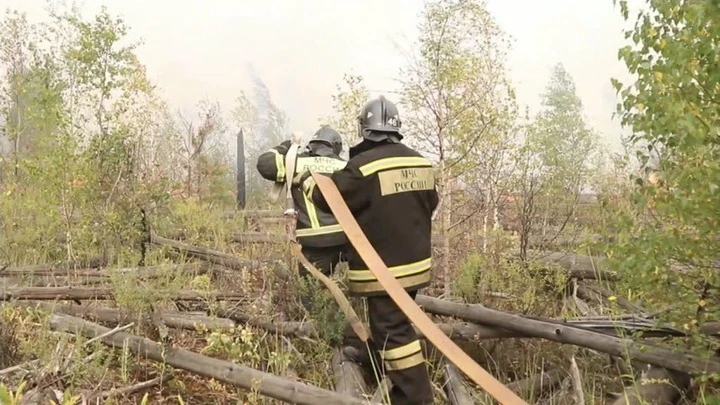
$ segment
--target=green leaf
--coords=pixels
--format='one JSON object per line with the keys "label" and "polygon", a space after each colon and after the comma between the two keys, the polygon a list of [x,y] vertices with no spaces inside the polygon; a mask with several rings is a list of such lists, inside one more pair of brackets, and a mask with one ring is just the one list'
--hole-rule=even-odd
{"label": "green leaf", "polygon": [[13,397],[7,386],[3,383],[0,383],[0,404],[4,404],[13,405],[14,403]]}

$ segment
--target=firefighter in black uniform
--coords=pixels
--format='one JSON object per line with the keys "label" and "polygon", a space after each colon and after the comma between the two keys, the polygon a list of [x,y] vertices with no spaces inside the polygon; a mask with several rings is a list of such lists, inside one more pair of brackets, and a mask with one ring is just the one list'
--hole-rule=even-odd
{"label": "firefighter in black uniform", "polygon": [[[333,215],[328,208],[318,209],[302,192],[299,187],[293,186],[291,191],[297,213],[296,238],[301,246],[301,250],[304,256],[324,274],[329,276],[335,267],[346,253],[349,243],[345,234]],[[346,163],[339,155],[342,150],[342,139],[339,133],[330,126],[322,126],[309,142],[305,151],[297,154],[295,171],[293,175],[309,170],[313,170],[321,173],[330,174],[345,167]],[[284,184],[286,178],[285,163],[285,156],[291,145],[291,141],[287,140],[259,156],[257,163],[257,169],[263,178]],[[300,264],[298,270],[301,277],[307,277],[308,271]],[[307,309],[307,301],[303,303]]]}
{"label": "firefighter in black uniform", "polygon": [[[431,279],[431,216],[439,201],[434,180],[434,170],[430,161],[414,150],[400,142],[403,137],[400,132],[401,123],[397,106],[381,96],[366,103],[359,116],[359,134],[364,140],[350,149],[350,158],[344,169],[335,172],[330,176],[368,239],[399,282],[414,299],[418,290],[428,285]],[[433,393],[420,342],[410,321],[389,296],[352,246],[348,254],[349,267],[348,282],[351,294],[367,297],[373,345],[381,357],[386,372],[393,384],[391,399],[394,405],[433,403]],[[320,209],[329,209],[328,205],[309,173],[300,173],[294,180]]]}

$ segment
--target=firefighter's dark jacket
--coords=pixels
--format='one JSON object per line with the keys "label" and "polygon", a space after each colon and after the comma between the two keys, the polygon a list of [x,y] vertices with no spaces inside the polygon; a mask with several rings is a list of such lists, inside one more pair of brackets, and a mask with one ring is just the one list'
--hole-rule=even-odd
{"label": "firefighter's dark jacket", "polygon": [[[347,239],[339,224],[329,209],[319,209],[304,195],[299,187],[293,186],[291,190],[296,210],[298,211],[296,233],[297,240],[302,246],[315,247],[324,247],[340,245],[347,243]],[[285,156],[291,145],[291,141],[286,141],[260,155],[257,161],[257,169],[264,179],[281,183],[286,182]],[[295,173],[301,173],[307,170],[313,170],[321,173],[330,174],[345,167],[346,162],[328,148],[329,154],[325,156],[317,155],[308,150],[297,153]]]}
{"label": "firefighter's dark jacket", "polygon": [[[406,290],[413,291],[427,286],[431,278],[431,216],[439,201],[435,185],[432,163],[416,151],[401,143],[364,141],[350,149],[350,158],[344,169],[335,172],[330,176],[368,239],[395,277]],[[348,273],[349,289],[355,295],[368,296],[386,294],[383,288],[355,250],[351,249],[348,255],[350,269]],[[307,173],[298,178],[303,190],[321,210],[329,210],[327,203],[310,175]]]}

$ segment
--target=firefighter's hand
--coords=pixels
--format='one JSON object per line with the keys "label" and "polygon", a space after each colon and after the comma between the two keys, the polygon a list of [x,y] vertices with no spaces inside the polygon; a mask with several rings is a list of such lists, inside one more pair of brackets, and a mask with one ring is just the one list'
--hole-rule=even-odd
{"label": "firefighter's hand", "polygon": [[296,186],[301,184],[310,176],[311,176],[310,172],[306,170],[297,174],[292,180],[292,185]]}
{"label": "firefighter's hand", "polygon": [[285,155],[288,151],[289,150],[292,143],[290,140],[285,140],[287,141],[283,141],[276,149],[281,155]]}

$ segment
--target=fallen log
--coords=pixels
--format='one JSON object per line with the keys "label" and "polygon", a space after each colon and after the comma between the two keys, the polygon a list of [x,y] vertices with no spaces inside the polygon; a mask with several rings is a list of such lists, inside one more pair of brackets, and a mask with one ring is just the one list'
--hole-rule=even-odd
{"label": "fallen log", "polygon": [[626,356],[647,363],[687,373],[694,374],[705,372],[714,373],[720,372],[720,360],[715,358],[709,359],[704,359],[697,355],[677,352],[648,344],[611,336],[585,329],[533,319],[492,309],[477,305],[454,303],[423,295],[417,295],[416,302],[429,312],[440,315],[453,316],[470,321],[523,333],[529,336],[588,348],[620,357]]}
{"label": "fallen log", "polygon": [[[115,296],[114,288],[104,287],[9,287],[0,290],[0,301],[8,301],[13,299],[20,300],[87,300],[91,299],[100,300],[113,300]],[[210,299],[219,300],[242,300],[245,294],[233,293],[226,293],[222,292],[216,293],[185,290],[174,292],[172,299],[176,300],[197,301]]]}
{"label": "fallen log", "polygon": [[357,364],[349,359],[343,354],[342,350],[334,349],[331,363],[334,379],[334,388],[336,393],[362,399],[369,390],[365,381],[361,367]]}
{"label": "fallen log", "polygon": [[186,264],[170,264],[142,267],[137,267],[110,269],[93,269],[85,268],[74,270],[63,269],[50,267],[34,267],[36,266],[10,268],[0,271],[0,277],[27,276],[37,276],[42,277],[46,276],[61,277],[83,277],[108,279],[114,274],[133,274],[140,278],[147,279],[159,277],[169,271],[180,273],[196,274],[198,275],[206,273],[210,268],[207,263],[190,263]]}
{"label": "fallen log", "polygon": [[[230,310],[222,308],[215,309],[218,316],[225,318],[231,319],[239,323],[243,323],[266,330],[272,333],[287,335],[291,335],[304,338],[311,338],[317,336],[316,330],[312,322],[295,322],[291,321],[281,322],[274,322],[257,317],[242,313],[237,310]],[[512,331],[464,322],[454,322],[452,323],[438,323],[436,324],[441,331],[451,338],[465,340],[472,340],[496,338],[521,337],[525,337],[523,334]],[[346,337],[352,337],[356,335],[347,324],[344,332]],[[415,328],[416,332],[420,338],[424,338],[420,330]]]}
{"label": "fallen log", "polygon": [[532,376],[519,380],[517,380],[507,384],[508,388],[524,397],[530,399],[539,397],[543,391],[554,387],[561,383],[566,376],[564,372],[560,369],[556,368],[548,371],[542,371]]}
{"label": "fallen log", "polygon": [[[237,324],[245,324],[262,329],[274,334],[304,338],[313,338],[317,336],[316,330],[312,322],[274,322],[239,312],[218,307],[215,311],[218,317],[186,312],[160,312],[154,316],[163,321],[166,326],[171,328],[195,330],[199,329],[214,330],[231,328]],[[24,307],[39,307],[51,313],[62,313],[103,323],[114,324],[128,321],[128,314],[119,309],[99,306],[85,306],[79,305],[29,301],[13,303],[14,305]],[[454,339],[463,340],[471,340],[510,337],[524,337],[520,333],[463,322],[441,323],[436,324],[445,334]],[[351,339],[355,333],[348,327],[344,334]],[[423,337],[417,328],[418,337]]]}
{"label": "fallen log", "polygon": [[236,232],[231,235],[231,241],[235,243],[248,244],[276,244],[283,243],[287,241],[287,236],[283,234],[279,233],[259,232]]}
{"label": "fallen log", "polygon": [[[619,280],[619,275],[613,271],[609,270],[605,259],[596,257],[559,252],[548,252],[532,250],[528,250],[528,260],[547,265],[557,265],[568,271],[570,276],[579,279],[585,279],[613,281]],[[519,258],[519,252],[513,252],[513,257]]]}
{"label": "fallen log", "polygon": [[283,211],[279,210],[238,210],[236,211],[230,211],[225,214],[225,219],[233,219],[237,217],[252,218],[275,218],[283,216]]}
{"label": "fallen log", "polygon": [[657,367],[651,367],[650,369],[642,373],[641,377],[637,383],[627,388],[621,397],[616,400],[612,405],[640,405],[644,404],[663,405],[673,405],[686,389],[689,385],[690,379],[687,374]]}
{"label": "fallen log", "polygon": [[292,274],[288,268],[279,262],[264,262],[257,260],[239,258],[235,256],[211,249],[169,239],[152,234],[151,237],[151,243],[160,246],[168,247],[177,252],[186,253],[193,257],[231,269],[241,271],[245,269],[256,269],[264,267],[271,267],[279,277],[287,279]]}
{"label": "fallen log", "polygon": [[37,265],[5,267],[0,266],[0,275],[27,274],[58,271],[59,272],[66,272],[70,269],[93,269],[103,267],[108,265],[109,259],[105,256],[97,256],[85,260],[81,260],[63,264],[37,264]]}
{"label": "fallen log", "polygon": [[191,314],[180,312],[168,312],[160,314],[165,325],[168,327],[179,329],[194,330],[203,329],[211,331],[218,330],[226,330],[234,328],[236,324],[233,320],[224,318],[213,317],[202,314]]}
{"label": "fallen log", "polygon": [[[41,308],[50,313],[58,313],[91,320],[98,322],[110,324],[122,323],[128,321],[131,315],[121,309],[96,306],[87,306],[67,304],[62,304],[42,302],[26,302],[14,304],[25,308],[32,307]],[[159,312],[153,317],[157,320],[160,321],[167,327],[178,329],[195,330],[201,329],[210,330],[227,330],[235,327],[236,323],[230,319],[213,317],[203,314],[183,312],[168,312]]]}
{"label": "fallen log", "polygon": [[[101,338],[102,343],[118,349],[128,348],[134,354],[203,376],[250,390],[256,390],[263,395],[290,403],[310,405],[324,404],[355,405],[365,405],[366,401],[346,396],[315,386],[287,379],[237,364],[201,355],[181,348],[164,346],[152,340],[124,332],[120,332]],[[50,326],[52,330],[80,335],[90,339],[107,333],[111,329],[72,316],[53,314],[50,319]]]}
{"label": "fallen log", "polygon": [[313,324],[309,322],[295,322],[291,321],[285,322],[275,322],[262,319],[261,317],[249,315],[241,312],[236,309],[216,308],[215,312],[219,317],[230,319],[238,323],[247,324],[251,326],[260,328],[272,333],[289,336],[294,336],[304,338],[309,338],[317,336],[316,331]]}
{"label": "fallen log", "polygon": [[282,217],[268,217],[264,218],[259,218],[253,219],[256,221],[264,225],[271,226],[279,225],[284,223],[285,219]]}
{"label": "fallen log", "polygon": [[[239,323],[243,323],[266,330],[272,333],[287,335],[291,335],[304,338],[311,338],[317,336],[316,330],[312,322],[295,322],[291,321],[279,322],[275,322],[238,312],[237,310],[230,310],[219,308],[215,312],[221,317],[231,319]],[[521,333],[464,322],[455,322],[451,323],[437,323],[438,328],[450,338],[469,341],[483,339],[517,337],[527,337]],[[356,336],[348,324],[345,331],[346,338]],[[425,338],[419,329],[415,328],[416,332],[420,338]]]}
{"label": "fallen log", "polygon": [[610,297],[614,297],[615,302],[624,309],[631,312],[641,314],[647,312],[644,308],[634,303],[623,297],[613,293],[605,288],[593,282],[586,282],[582,280],[578,282],[578,295],[582,297],[589,296],[593,293],[598,295],[606,300],[610,300]]}

